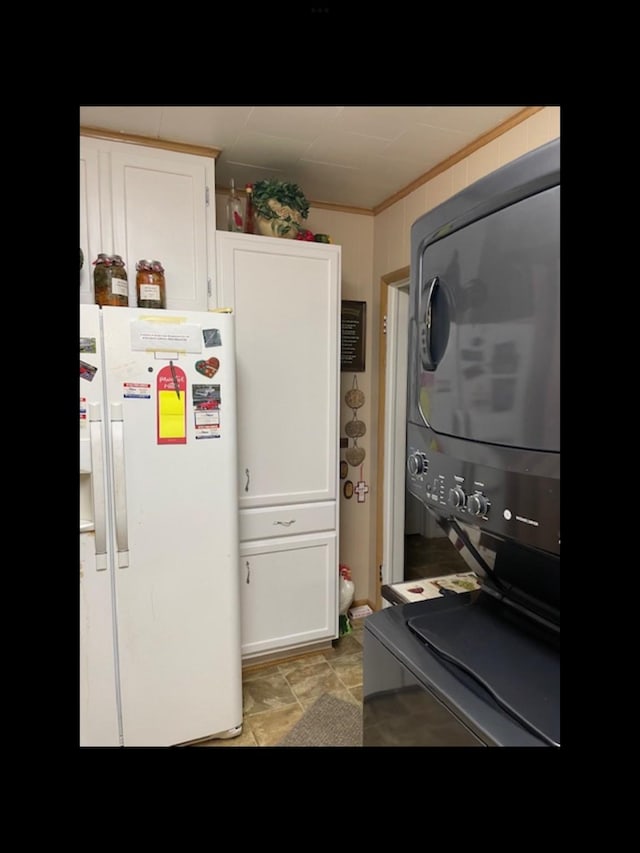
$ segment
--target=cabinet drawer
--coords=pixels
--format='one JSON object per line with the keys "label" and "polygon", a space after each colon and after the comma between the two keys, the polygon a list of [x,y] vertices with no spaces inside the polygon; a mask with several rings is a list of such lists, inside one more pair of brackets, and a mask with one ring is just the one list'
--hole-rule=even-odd
{"label": "cabinet drawer", "polygon": [[326,530],[336,530],[336,503],[332,501],[309,504],[303,504],[241,510],[239,516],[240,541],[286,536]]}

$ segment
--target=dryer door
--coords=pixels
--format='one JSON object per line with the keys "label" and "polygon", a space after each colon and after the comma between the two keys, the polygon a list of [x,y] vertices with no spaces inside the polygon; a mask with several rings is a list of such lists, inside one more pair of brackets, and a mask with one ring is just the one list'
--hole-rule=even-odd
{"label": "dryer door", "polygon": [[467,224],[426,246],[419,261],[420,279],[412,294],[411,310],[410,363],[415,371],[410,387],[423,422],[437,433],[508,447],[559,452],[560,298],[559,243],[560,189],[557,185],[502,208]]}

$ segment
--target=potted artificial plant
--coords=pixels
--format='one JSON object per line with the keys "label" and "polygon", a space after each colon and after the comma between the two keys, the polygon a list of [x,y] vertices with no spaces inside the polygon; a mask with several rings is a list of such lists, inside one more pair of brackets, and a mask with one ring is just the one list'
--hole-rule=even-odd
{"label": "potted artificial plant", "polygon": [[309,211],[309,204],[303,192],[297,184],[275,179],[257,180],[253,185],[251,197],[257,230],[263,235],[290,238],[295,238],[301,228],[301,221],[307,218]]}

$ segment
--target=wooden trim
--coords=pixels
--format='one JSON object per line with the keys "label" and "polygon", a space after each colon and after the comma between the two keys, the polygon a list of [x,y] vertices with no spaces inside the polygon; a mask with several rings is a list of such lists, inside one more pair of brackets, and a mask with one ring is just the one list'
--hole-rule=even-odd
{"label": "wooden trim", "polygon": [[323,640],[309,646],[307,649],[298,651],[294,650],[285,650],[270,652],[266,652],[261,656],[247,659],[242,661],[242,669],[243,673],[249,673],[273,666],[275,663],[280,664],[305,658],[332,647],[332,640]]}
{"label": "wooden trim", "polygon": [[310,207],[354,214],[357,214],[369,216],[374,216],[375,214],[373,209],[345,205],[335,204],[312,200],[309,200]]}
{"label": "wooden trim", "polygon": [[410,266],[409,265],[382,276],[381,279],[381,284],[391,285],[403,280],[410,278]]}
{"label": "wooden trim", "polygon": [[380,282],[379,346],[378,371],[378,399],[377,430],[378,442],[377,465],[376,535],[375,586],[376,593],[374,610],[378,610],[382,608],[380,567],[383,562],[384,545],[383,538],[383,525],[385,444],[384,440],[385,426],[386,392],[387,338],[384,330],[385,318],[387,314],[389,287],[399,281],[404,281],[410,278],[410,266],[406,266],[381,277]]}
{"label": "wooden trim", "polygon": [[377,453],[376,524],[375,595],[376,609],[381,608],[381,568],[383,561],[383,525],[384,453],[384,422],[386,399],[386,384],[387,344],[384,326],[387,314],[388,300],[388,285],[383,278],[380,283],[379,336],[378,374]]}
{"label": "wooden trim", "polygon": [[438,175],[450,168],[490,142],[499,137],[544,108],[545,107],[527,107],[492,130],[484,134],[415,180],[404,188],[388,198],[380,204],[373,208],[373,214],[377,215]]}
{"label": "wooden trim", "polygon": [[162,139],[86,126],[80,126],[80,135],[95,138],[121,142],[160,149],[201,156],[211,157],[215,160],[221,153],[221,149],[204,146],[200,146]]}

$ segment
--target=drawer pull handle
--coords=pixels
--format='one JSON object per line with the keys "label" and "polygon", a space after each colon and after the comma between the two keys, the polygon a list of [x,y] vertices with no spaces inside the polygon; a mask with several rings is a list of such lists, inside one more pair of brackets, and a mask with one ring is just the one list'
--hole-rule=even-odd
{"label": "drawer pull handle", "polygon": [[293,520],[285,521],[274,521],[273,524],[275,525],[279,525],[283,526],[288,527],[294,523],[295,523],[295,519],[291,519]]}
{"label": "drawer pull handle", "polygon": [[249,492],[250,476],[250,472],[248,468],[246,468],[245,471],[246,481],[245,488],[245,492]]}
{"label": "drawer pull handle", "polygon": [[245,560],[246,572],[246,584],[250,584],[250,565],[248,559],[246,562]]}

